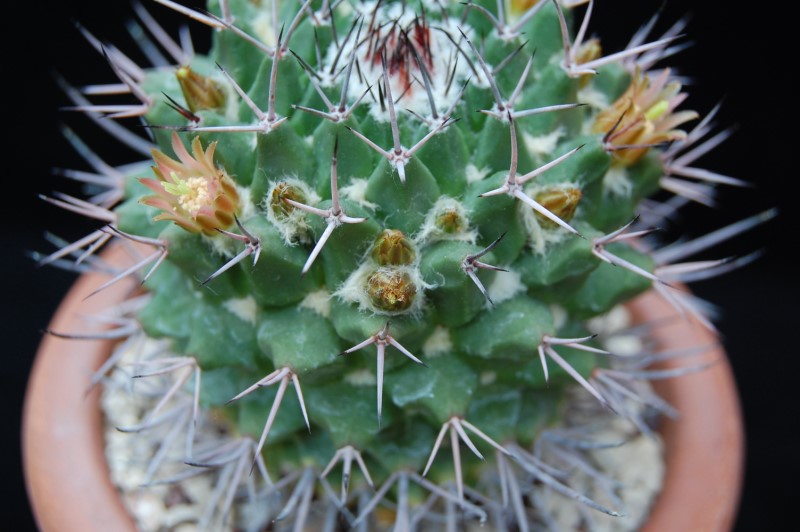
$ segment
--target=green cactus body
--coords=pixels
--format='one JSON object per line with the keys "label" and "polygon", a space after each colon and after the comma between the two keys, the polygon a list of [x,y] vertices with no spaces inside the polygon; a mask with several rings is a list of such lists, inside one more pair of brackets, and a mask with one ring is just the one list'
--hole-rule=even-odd
{"label": "green cactus body", "polygon": [[[198,402],[226,419],[232,435],[260,440],[254,451],[274,475],[314,468],[316,476],[333,459],[359,462],[372,477],[357,472],[341,495],[347,519],[379,520],[347,493],[364,493],[365,484],[395,483],[380,496],[396,503],[396,517],[424,496],[407,486],[449,486],[439,495],[463,508],[465,518],[485,518],[488,509],[463,493],[466,486],[492,496],[490,473],[510,460],[534,468],[510,448],[529,444],[559,416],[569,387],[581,385],[608,407],[613,399],[592,377],[610,361],[595,344],[588,321],[653,286],[671,290],[653,273],[658,263],[620,227],[635,219],[641,200],[655,190],[664,171],[660,143],[684,139],[678,127],[695,115],[675,110],[681,88],[662,74],[641,74],[635,49],[620,62],[591,66],[598,59],[578,43],[565,56],[561,26],[570,27],[572,14],[551,2],[500,2],[455,3],[357,2],[279,2],[274,12],[267,1],[213,1],[195,17],[216,28],[210,54],[190,56],[177,72],[147,69],[136,83],[148,103],[143,119],[155,128],[154,171],[125,176],[124,201],[112,210],[120,236],[163,249],[164,260],[143,285],[153,295],[136,318],[148,335],[166,339],[204,375]],[[474,451],[449,458],[438,448],[448,442]],[[301,482],[317,501],[326,498],[321,489]],[[519,511],[508,510],[508,522],[521,519]]]}

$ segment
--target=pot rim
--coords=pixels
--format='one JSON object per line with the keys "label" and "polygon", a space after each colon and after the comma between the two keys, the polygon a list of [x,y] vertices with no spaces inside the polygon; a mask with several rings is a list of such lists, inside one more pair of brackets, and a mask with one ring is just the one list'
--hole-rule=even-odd
{"label": "pot rim", "polygon": [[[103,421],[99,404],[101,391],[97,388],[87,394],[91,376],[107,358],[114,344],[109,341],[66,339],[47,334],[41,342],[29,380],[23,413],[22,450],[27,491],[36,521],[41,530],[136,531],[134,523],[111,480],[106,460],[96,458],[104,455]],[[700,345],[710,345],[706,355],[716,362],[701,372],[655,382],[656,391],[682,414],[676,421],[664,417],[659,429],[665,445],[666,473],[663,486],[643,530],[647,532],[686,530],[727,531],[733,527],[739,501],[744,463],[744,433],[740,405],[731,368],[716,336],[692,319],[676,318],[674,309],[651,290],[627,305],[635,321],[658,323],[650,332],[662,348],[677,349]],[[49,331],[64,332],[80,330],[85,324],[84,317],[121,302],[140,286],[134,280],[125,279],[91,297],[86,298],[106,277],[91,272],[80,277],[68,292],[51,321]],[[127,258],[122,246],[104,251],[103,258],[110,264],[124,264]],[[681,365],[681,360],[671,359],[660,365],[665,369]]]}

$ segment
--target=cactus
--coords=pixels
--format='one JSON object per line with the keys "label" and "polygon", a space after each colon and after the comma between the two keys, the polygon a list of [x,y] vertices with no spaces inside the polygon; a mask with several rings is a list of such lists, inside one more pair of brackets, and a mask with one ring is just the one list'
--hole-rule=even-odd
{"label": "cactus", "polygon": [[[104,337],[148,336],[166,340],[170,350],[140,362],[136,377],[168,378],[162,397],[136,431],[174,426],[188,434],[185,461],[217,470],[227,496],[210,503],[227,515],[239,483],[265,482],[252,504],[279,498],[278,513],[299,529],[321,509],[334,508],[343,527],[386,521],[404,527],[414,515],[457,507],[464,522],[492,519],[524,529],[541,517],[520,479],[529,478],[598,511],[616,515],[621,509],[590,499],[529,451],[563,417],[569,390],[579,386],[599,404],[649,432],[642,409],[670,410],[639,383],[696,370],[698,365],[663,375],[641,369],[660,355],[641,353],[621,359],[598,332],[595,319],[650,288],[711,328],[700,304],[675,284],[723,272],[752,259],[680,262],[773,216],[772,210],[695,240],[658,248],[648,233],[683,201],[711,202],[716,184],[740,186],[743,182],[692,165],[725,134],[712,135],[713,111],[693,125],[699,114],[681,107],[686,94],[669,69],[655,66],[673,53],[680,26],[651,41],[644,27],[624,51],[606,54],[599,41],[585,36],[594,3],[577,1],[405,2],[209,0],[208,12],[167,0],[155,1],[213,29],[212,49],[205,55],[172,40],[143,7],[137,7],[141,20],[172,58],[151,68],[138,67],[120,51],[85,35],[105,56],[120,82],[81,90],[65,86],[77,109],[97,118],[110,135],[149,157],[147,163],[111,168],[69,131],[67,136],[97,172],[68,171],[90,187],[88,200],[59,194],[47,200],[107,225],[41,259],[42,263],[92,262],[91,254],[111,240],[137,246],[138,259],[98,289],[138,274],[148,295],[133,301]],[[210,411],[229,432],[221,447],[209,450],[193,437],[200,410]],[[142,117],[153,143],[108,119]],[[138,101],[129,105],[97,103],[105,94],[128,93]],[[581,461],[581,446],[562,436],[560,452]],[[327,481],[335,478],[342,488],[333,495]]]}

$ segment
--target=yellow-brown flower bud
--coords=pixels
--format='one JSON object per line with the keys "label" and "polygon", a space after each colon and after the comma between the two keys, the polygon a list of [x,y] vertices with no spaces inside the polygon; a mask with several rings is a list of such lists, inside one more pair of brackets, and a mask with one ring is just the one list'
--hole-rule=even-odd
{"label": "yellow-brown flower bud", "polygon": [[187,65],[179,68],[176,72],[176,76],[186,102],[189,109],[192,113],[203,110],[214,110],[223,108],[225,104],[226,100],[224,88],[221,84],[209,77],[203,76],[194,71]]}
{"label": "yellow-brown flower bud", "polygon": [[439,214],[434,221],[436,228],[448,234],[457,234],[466,231],[466,221],[459,211],[452,209],[448,209]]}
{"label": "yellow-brown flower bud", "polygon": [[380,266],[395,265],[408,265],[414,262],[415,256],[415,251],[410,241],[402,231],[391,229],[385,229],[378,235],[373,246],[372,253],[372,257]]}
{"label": "yellow-brown flower bud", "polygon": [[[580,189],[576,187],[551,187],[540,190],[534,197],[535,201],[562,220],[568,222],[573,218],[577,207],[582,197],[582,193]],[[559,226],[556,223],[536,212],[535,215],[537,220],[541,227],[548,229],[553,229]]]}
{"label": "yellow-brown flower bud", "polygon": [[302,190],[298,187],[282,181],[276,185],[272,190],[270,199],[269,206],[275,216],[281,219],[285,218],[295,211],[296,207],[283,200],[288,199],[305,204],[309,201]]}
{"label": "yellow-brown flower bud", "polygon": [[510,0],[510,13],[511,17],[515,19],[523,14],[527,11],[542,0]]}
{"label": "yellow-brown flower bud", "polygon": [[[585,64],[600,58],[602,55],[602,49],[600,40],[596,38],[592,38],[583,43],[575,52],[575,64],[578,65]],[[585,74],[580,77],[579,83],[581,88],[585,87],[594,76],[590,74]]]}
{"label": "yellow-brown flower bud", "polygon": [[410,309],[416,297],[417,289],[409,273],[405,271],[391,268],[380,268],[368,277],[366,291],[372,305],[377,309],[388,312],[399,312]]}
{"label": "yellow-brown flower bud", "polygon": [[575,63],[579,65],[598,59],[602,56],[602,49],[600,41],[595,37],[584,42],[576,52],[575,55]]}

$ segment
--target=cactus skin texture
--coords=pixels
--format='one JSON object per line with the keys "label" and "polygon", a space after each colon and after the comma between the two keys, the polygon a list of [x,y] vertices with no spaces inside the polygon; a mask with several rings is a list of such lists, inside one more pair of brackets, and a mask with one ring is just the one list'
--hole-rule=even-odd
{"label": "cactus skin texture", "polygon": [[[150,360],[140,376],[175,376],[157,410],[165,411],[184,393],[227,425],[232,439],[246,441],[254,477],[286,478],[288,492],[264,490],[287,506],[280,517],[297,527],[314,522],[315,511],[339,501],[339,525],[404,526],[431,494],[465,523],[493,518],[524,531],[541,517],[517,479],[534,478],[558,492],[611,515],[619,510],[586,498],[527,452],[564,412],[567,389],[580,385],[604,407],[649,430],[629,403],[659,404],[628,383],[647,374],[617,365],[589,320],[654,287],[684,312],[698,313],[691,299],[671,285],[683,275],[729,267],[721,262],[671,264],[690,254],[683,248],[655,251],[645,237],[660,209],[641,201],[663,188],[702,202],[712,191],[706,182],[739,185],[739,181],[691,167],[682,155],[710,131],[707,119],[688,132],[681,128],[698,114],[678,108],[685,96],[668,69],[654,67],[672,44],[672,35],[648,42],[643,34],[618,56],[604,57],[598,40],[585,40],[581,2],[527,1],[425,2],[286,1],[210,0],[207,14],[168,1],[158,2],[213,27],[213,44],[207,56],[187,50],[164,38],[175,65],[138,69],[113,48],[105,52],[118,78],[141,103],[120,110],[95,106],[68,88],[77,105],[93,115],[141,116],[153,134],[152,160],[146,165],[104,170],[108,192],[85,203],[65,196],[50,200],[106,221],[110,225],[44,259],[47,263],[111,239],[137,242],[149,248],[135,268],[117,275],[142,274],[149,297],[131,315],[134,330],[168,340],[172,355]],[[229,484],[247,483],[247,470],[222,451],[185,459],[227,472]],[[771,216],[769,212],[728,231],[718,241]],[[148,144],[116,131],[113,135],[145,152]],[[333,478],[343,486],[335,496],[324,486]],[[227,515],[232,503],[213,502]],[[178,418],[191,430],[193,415]]]}

